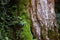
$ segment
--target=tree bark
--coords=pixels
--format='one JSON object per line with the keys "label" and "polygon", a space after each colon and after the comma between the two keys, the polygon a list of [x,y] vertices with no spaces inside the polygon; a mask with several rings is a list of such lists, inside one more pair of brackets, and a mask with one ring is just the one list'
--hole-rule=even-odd
{"label": "tree bark", "polygon": [[29,0],[29,4],[27,4],[27,8],[28,16],[29,14],[31,21],[31,26],[32,24],[31,28],[32,26],[32,30],[37,39],[38,40],[58,40],[58,29],[56,21],[55,17],[56,19],[56,16],[54,10],[54,0]]}

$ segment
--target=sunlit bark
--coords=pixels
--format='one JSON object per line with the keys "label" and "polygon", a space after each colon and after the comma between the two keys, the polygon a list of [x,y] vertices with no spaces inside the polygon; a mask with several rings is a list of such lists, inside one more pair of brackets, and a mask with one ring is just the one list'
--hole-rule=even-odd
{"label": "sunlit bark", "polygon": [[31,0],[28,2],[30,2],[27,7],[28,14],[30,17],[32,24],[31,25],[33,26],[30,26],[34,29],[33,32],[34,34],[38,40],[58,40],[58,28],[56,22],[56,18],[55,20],[56,16],[54,10],[54,0]]}

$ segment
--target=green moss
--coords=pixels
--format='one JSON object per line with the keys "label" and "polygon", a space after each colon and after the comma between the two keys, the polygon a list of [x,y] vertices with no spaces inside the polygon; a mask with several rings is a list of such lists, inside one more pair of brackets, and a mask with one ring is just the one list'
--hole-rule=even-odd
{"label": "green moss", "polygon": [[51,39],[53,39],[56,33],[56,32],[52,30],[48,30],[48,37]]}
{"label": "green moss", "polygon": [[23,31],[20,32],[20,37],[21,35],[22,40],[32,40],[32,36],[30,30],[30,20],[28,18],[27,11],[26,13],[25,6],[27,2],[26,1],[28,0],[20,0],[20,4],[18,5],[20,5],[19,10],[20,8],[20,16],[21,20],[24,25],[22,29]]}

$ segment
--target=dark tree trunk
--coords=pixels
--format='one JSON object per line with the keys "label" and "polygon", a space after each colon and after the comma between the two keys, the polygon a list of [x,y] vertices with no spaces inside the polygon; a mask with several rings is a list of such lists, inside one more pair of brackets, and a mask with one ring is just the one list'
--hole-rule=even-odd
{"label": "dark tree trunk", "polygon": [[54,0],[30,0],[29,3],[28,5],[27,3],[27,10],[28,14],[30,17],[32,24],[31,25],[33,26],[30,26],[34,29],[32,29],[34,34],[38,40],[58,40],[58,27],[56,22],[56,18],[55,20],[56,16],[54,10]]}

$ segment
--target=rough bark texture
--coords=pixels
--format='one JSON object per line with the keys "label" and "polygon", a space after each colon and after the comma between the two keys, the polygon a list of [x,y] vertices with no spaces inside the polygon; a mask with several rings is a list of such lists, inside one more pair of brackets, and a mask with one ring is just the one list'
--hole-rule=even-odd
{"label": "rough bark texture", "polygon": [[32,30],[37,39],[38,40],[58,40],[58,28],[56,23],[56,19],[54,18],[56,18],[54,10],[54,0],[30,0],[28,5],[27,6],[28,16],[29,14],[32,24],[31,23],[32,27],[31,25],[32,29]]}

